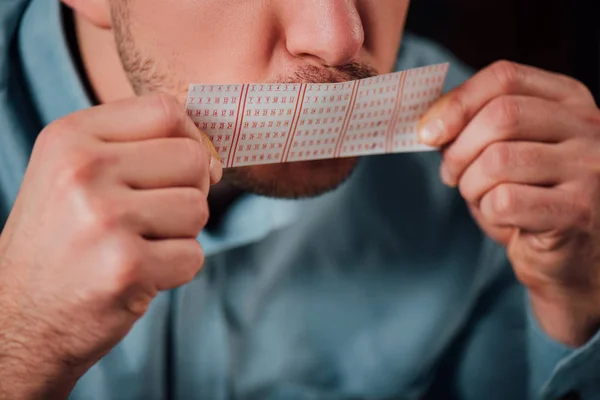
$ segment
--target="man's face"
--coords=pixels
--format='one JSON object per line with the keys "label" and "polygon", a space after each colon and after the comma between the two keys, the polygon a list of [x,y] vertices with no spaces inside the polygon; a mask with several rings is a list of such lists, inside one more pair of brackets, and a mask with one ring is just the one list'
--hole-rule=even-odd
{"label": "man's face", "polygon": [[[190,83],[308,82],[333,82],[357,79],[392,71],[400,42],[409,0],[110,0],[114,33],[124,67],[137,94],[160,90],[184,98]],[[355,158],[239,168],[226,171],[225,178],[247,190],[268,196],[291,197],[313,196],[335,188],[349,176],[357,162]]]}

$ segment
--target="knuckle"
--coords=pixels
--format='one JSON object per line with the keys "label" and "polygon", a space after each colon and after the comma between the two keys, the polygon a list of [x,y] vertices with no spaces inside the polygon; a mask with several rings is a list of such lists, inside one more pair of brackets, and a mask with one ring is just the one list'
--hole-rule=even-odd
{"label": "knuckle", "polygon": [[576,226],[581,227],[584,231],[589,232],[593,231],[594,219],[593,207],[587,202],[580,202],[574,207],[575,209],[573,213],[575,220],[574,222]]}
{"label": "knuckle", "polygon": [[123,219],[123,212],[120,211],[116,204],[108,200],[96,198],[88,201],[88,205],[83,220],[85,221],[84,225],[84,229],[88,232],[94,233],[101,237],[117,230],[121,226]]}
{"label": "knuckle", "polygon": [[541,160],[544,159],[542,150],[539,146],[521,145],[514,145],[510,146],[515,149],[513,152],[513,158],[515,166],[524,167],[535,166],[540,164]]}
{"label": "knuckle", "polygon": [[132,287],[137,286],[140,280],[142,265],[143,267],[143,256],[133,240],[125,238],[119,238],[115,244],[111,245],[107,251],[111,253],[106,258],[106,272],[107,276],[105,277],[106,289],[112,295],[118,296]]}
{"label": "knuckle", "polygon": [[491,125],[508,133],[518,128],[521,120],[521,104],[517,98],[509,96],[504,96],[493,99],[487,108],[487,118]]}
{"label": "knuckle", "polygon": [[582,116],[587,123],[590,128],[590,137],[596,142],[593,144],[597,145],[600,140],[600,111],[596,109],[591,112],[583,114]]}
{"label": "knuckle", "polygon": [[206,198],[206,196],[199,190],[190,189],[186,195],[184,200],[187,206],[187,208],[193,210],[190,214],[192,225],[196,231],[200,232],[206,225],[209,219],[209,210]]}
{"label": "knuckle", "polygon": [[200,207],[199,215],[198,220],[198,224],[197,228],[199,233],[206,225],[210,217],[210,214],[208,206],[206,204],[202,204]]}
{"label": "knuckle", "polygon": [[101,172],[105,163],[104,157],[98,152],[91,149],[80,147],[81,148],[71,149],[67,157],[66,156],[56,178],[56,182],[60,187],[68,189],[79,188],[88,186]]}
{"label": "knuckle", "polygon": [[182,138],[183,143],[184,151],[191,167],[195,172],[202,172],[208,168],[209,162],[206,151],[202,147],[198,142],[192,139],[188,138]]}
{"label": "knuckle", "polygon": [[501,60],[491,65],[490,70],[492,72],[502,91],[506,93],[510,93],[515,91],[519,88],[521,79],[521,70],[517,64],[506,60]]}
{"label": "knuckle", "polygon": [[464,157],[458,152],[450,151],[453,149],[449,149],[444,153],[443,158],[444,165],[450,170],[453,171],[457,170],[460,166],[464,164]]}
{"label": "knuckle", "polygon": [[600,199],[600,182],[597,176],[590,176],[581,180],[581,187],[575,189],[574,193],[570,195],[570,203],[573,209],[570,213],[574,218],[575,225],[580,227],[589,232],[595,230],[596,220],[595,222],[596,216],[594,210]]}
{"label": "knuckle", "polygon": [[156,104],[158,122],[166,136],[173,136],[183,126],[184,116],[184,112],[177,100],[173,97],[162,93],[154,96],[153,100]]}
{"label": "knuckle", "polygon": [[205,256],[200,244],[196,243],[190,253],[187,259],[186,267],[183,273],[182,279],[187,283],[188,283],[194,280],[203,266],[205,261]]}
{"label": "knuckle", "polygon": [[572,88],[571,90],[574,95],[579,98],[579,97],[584,98],[590,100],[594,100],[594,96],[589,88],[582,82],[576,79],[566,76],[564,78]]}
{"label": "knuckle", "polygon": [[503,142],[497,142],[489,146],[482,155],[482,160],[484,172],[492,178],[500,179],[503,177],[506,170],[511,164],[513,159],[513,150],[509,143]]}
{"label": "knuckle", "polygon": [[509,215],[515,210],[516,206],[516,197],[514,191],[509,186],[505,185],[499,185],[491,194],[491,211],[493,215],[500,218],[505,217]]}
{"label": "knuckle", "polygon": [[73,115],[69,115],[53,122],[47,126],[42,130],[38,136],[38,140],[43,141],[46,143],[51,143],[60,142],[66,138],[70,137],[72,133],[77,131],[81,129],[80,123],[79,123],[77,118]]}
{"label": "knuckle", "polygon": [[468,91],[467,87],[462,87],[454,93],[448,100],[446,107],[448,114],[460,116],[461,122],[463,124],[467,124],[469,116],[467,110],[465,97],[467,97],[467,93]]}
{"label": "knuckle", "polygon": [[465,108],[464,104],[464,99],[465,95],[464,90],[458,90],[452,95],[450,99],[448,99],[448,103],[447,107],[453,112],[464,113]]}
{"label": "knuckle", "polygon": [[468,202],[466,203],[473,203],[477,201],[478,200],[476,188],[472,183],[463,181],[458,185],[459,192],[463,198]]}

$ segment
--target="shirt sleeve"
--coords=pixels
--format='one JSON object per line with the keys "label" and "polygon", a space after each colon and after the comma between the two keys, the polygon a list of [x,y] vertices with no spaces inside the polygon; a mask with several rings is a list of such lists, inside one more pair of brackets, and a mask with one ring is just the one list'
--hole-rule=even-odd
{"label": "shirt sleeve", "polygon": [[527,333],[528,355],[530,370],[530,395],[531,399],[552,400],[558,400],[570,396],[584,400],[600,400],[600,331],[587,344],[577,349],[568,347],[552,339],[543,331],[535,317],[527,299],[525,299],[527,312]]}

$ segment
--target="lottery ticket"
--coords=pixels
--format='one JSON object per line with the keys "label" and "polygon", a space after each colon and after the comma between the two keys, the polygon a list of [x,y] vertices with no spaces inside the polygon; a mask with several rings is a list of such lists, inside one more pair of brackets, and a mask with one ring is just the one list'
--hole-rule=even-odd
{"label": "lottery ticket", "polygon": [[187,112],[197,127],[207,135],[212,142],[225,168],[313,160],[433,150],[418,142],[417,127],[419,119],[441,94],[450,64],[438,64],[354,81],[338,83],[269,83],[213,85],[190,85],[186,105]]}

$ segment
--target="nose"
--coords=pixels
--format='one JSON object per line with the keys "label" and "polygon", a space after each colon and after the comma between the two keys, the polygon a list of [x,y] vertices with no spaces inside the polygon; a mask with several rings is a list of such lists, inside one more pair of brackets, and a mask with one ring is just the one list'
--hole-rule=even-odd
{"label": "nose", "polygon": [[295,57],[312,59],[323,65],[332,67],[346,64],[356,58],[364,43],[364,28],[354,0],[283,0],[285,11],[283,18],[283,28],[285,32],[287,51]]}

